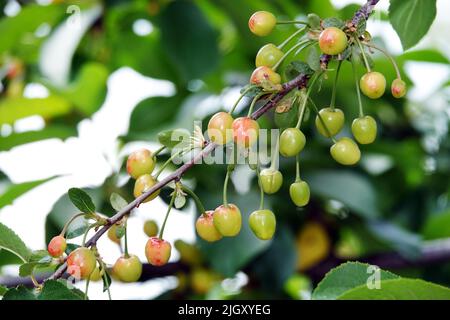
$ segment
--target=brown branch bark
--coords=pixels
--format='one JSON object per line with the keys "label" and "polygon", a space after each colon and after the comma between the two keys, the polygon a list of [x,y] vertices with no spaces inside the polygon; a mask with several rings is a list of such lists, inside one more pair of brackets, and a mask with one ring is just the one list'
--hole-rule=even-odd
{"label": "brown branch bark", "polygon": [[[96,244],[99,238],[114,224],[120,220],[126,215],[130,213],[133,209],[137,207],[150,195],[163,187],[172,181],[180,180],[183,174],[191,168],[195,164],[202,160],[206,156],[212,152],[218,145],[208,142],[201,153],[197,154],[192,160],[183,165],[174,172],[156,184],[151,188],[133,201],[115,215],[108,220],[106,225],[96,232],[96,234],[86,242],[86,246],[90,247]],[[276,94],[273,98],[251,115],[251,119],[257,119],[270,110],[285,96],[291,91],[296,88],[306,87],[308,82],[308,76],[301,74],[292,80],[282,85],[282,90]],[[367,19],[372,11],[374,6],[380,0],[367,0],[369,1],[358,10],[352,20],[352,24],[356,25],[363,19]],[[49,279],[56,279],[61,277],[65,271],[67,266],[65,262]],[[325,69],[330,59],[329,56],[324,55],[321,59],[322,67]]]}

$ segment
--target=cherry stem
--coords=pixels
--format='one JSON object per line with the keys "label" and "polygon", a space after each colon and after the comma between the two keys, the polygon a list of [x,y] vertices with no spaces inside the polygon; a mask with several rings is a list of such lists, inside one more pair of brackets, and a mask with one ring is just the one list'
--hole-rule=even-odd
{"label": "cherry stem", "polygon": [[368,72],[371,72],[371,69],[367,59],[365,51],[361,44],[361,43],[357,37],[355,37],[355,39],[360,49],[363,59],[365,66]]}
{"label": "cherry stem", "polygon": [[351,61],[352,65],[353,75],[355,83],[355,87],[356,87],[358,101],[359,111],[359,117],[363,117],[364,115],[363,107],[362,103],[360,90],[359,85],[357,72],[356,67],[356,61],[355,63],[356,58],[354,55],[353,51],[352,54]]}
{"label": "cherry stem", "polygon": [[311,80],[311,82],[303,99],[301,107],[299,116],[298,121],[296,125],[296,128],[299,129],[301,125],[304,115],[305,110],[307,103],[309,97],[313,87],[316,81],[321,75],[322,74],[319,74]]}
{"label": "cherry stem", "polygon": [[176,192],[174,189],[174,193],[173,191],[172,196],[166,213],[164,221],[159,234],[159,239],[163,239],[163,235],[164,231],[168,218],[170,212],[174,204],[174,203],[176,196]]}
{"label": "cherry stem", "polygon": [[300,174],[299,155],[298,153],[296,156],[296,177],[295,182],[299,182],[301,181]]}
{"label": "cherry stem", "polygon": [[84,300],[87,300],[88,296],[88,290],[90,282],[90,277],[88,277],[86,281],[86,284],[84,296]]}
{"label": "cherry stem", "polygon": [[306,26],[297,30],[293,33],[287,38],[279,45],[277,46],[280,50],[286,45],[294,38],[298,35],[305,31],[306,27]]}
{"label": "cherry stem", "polygon": [[301,21],[291,20],[289,21],[277,21],[276,23],[277,25],[294,24],[301,24],[307,26],[309,26],[309,23],[304,21]]}
{"label": "cherry stem", "polygon": [[333,84],[331,101],[330,106],[331,110],[333,110],[334,112],[335,106],[335,101],[336,97],[337,85],[340,69],[342,64],[342,60],[339,60],[336,72],[335,78]]}
{"label": "cherry stem", "polygon": [[125,219],[124,228],[125,228],[124,243],[124,256],[125,258],[129,258],[128,247],[128,237],[127,233],[128,235],[127,226],[127,219]]}
{"label": "cherry stem", "polygon": [[262,92],[258,94],[253,98],[253,99],[248,111],[247,117],[251,117],[250,116],[252,113],[255,105],[258,100],[263,96],[267,94],[267,92]]}
{"label": "cherry stem", "polygon": [[247,93],[248,92],[256,86],[249,86],[248,88],[244,90],[236,101],[233,106],[229,112],[230,115],[232,115],[237,106],[242,99]]}
{"label": "cherry stem", "polygon": [[363,42],[364,45],[368,47],[373,48],[383,53],[390,61],[394,68],[398,79],[401,79],[401,74],[397,64],[394,58],[385,50],[375,45],[368,43]]}
{"label": "cherry stem", "polygon": [[258,183],[260,190],[260,203],[259,210],[263,210],[264,208],[264,191],[262,185],[260,174],[260,166],[258,161],[257,166],[256,174],[257,172]]}
{"label": "cherry stem", "polygon": [[320,114],[318,109],[317,107],[311,98],[308,98],[315,111],[327,133],[331,140],[335,143],[337,142],[335,138],[331,134],[331,133],[328,128],[325,122]]}
{"label": "cherry stem", "polygon": [[101,260],[99,260],[101,267],[103,271],[103,275],[102,276],[103,280],[106,285],[108,296],[109,300],[112,300],[110,289],[110,281],[109,283],[107,272],[105,263]]}
{"label": "cherry stem", "polygon": [[80,213],[76,214],[69,219],[64,226],[60,234],[60,235],[64,237],[67,230],[71,223],[77,218],[86,214],[84,213]]}
{"label": "cherry stem", "polygon": [[203,215],[206,216],[206,211],[200,199],[195,193],[195,192],[186,186],[187,185],[182,185],[182,190],[188,194],[190,196],[191,196],[195,203],[199,212]]}
{"label": "cherry stem", "polygon": [[166,146],[162,146],[159,148],[154,152],[153,153],[153,157],[155,157],[164,150],[166,149]]}
{"label": "cherry stem", "polygon": [[227,195],[228,183],[230,176],[230,174],[233,170],[231,165],[228,165],[227,167],[227,171],[226,176],[224,180],[223,191],[223,203],[226,208],[228,206]]}
{"label": "cherry stem", "polygon": [[[288,50],[286,51],[280,59],[272,68],[273,71],[277,71],[276,70],[287,56],[288,56],[296,49],[302,46],[302,45],[309,44],[307,43],[312,41],[308,39],[303,41],[302,41],[294,45]],[[303,48],[300,49],[302,50],[307,47],[307,45]]]}
{"label": "cherry stem", "polygon": [[84,247],[86,243],[86,239],[88,234],[91,229],[99,225],[96,223],[94,223],[90,225],[85,232],[82,239],[82,246]]}

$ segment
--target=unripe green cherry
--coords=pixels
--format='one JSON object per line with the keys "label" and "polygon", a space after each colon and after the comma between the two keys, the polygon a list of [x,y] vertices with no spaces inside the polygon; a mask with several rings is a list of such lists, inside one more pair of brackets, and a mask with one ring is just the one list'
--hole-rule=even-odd
{"label": "unripe green cherry", "polygon": [[302,207],[308,204],[310,199],[310,189],[308,184],[304,181],[296,181],[290,185],[290,187],[289,191],[290,197],[294,204],[299,207]]}
{"label": "unripe green cherry", "polygon": [[360,150],[357,144],[351,139],[347,137],[342,137],[334,144],[330,147],[330,152],[333,158],[339,163],[343,165],[354,165],[360,160],[361,154]]}
{"label": "unripe green cherry", "polygon": [[67,272],[72,276],[78,279],[85,279],[89,277],[96,267],[96,259],[94,253],[89,249],[85,247],[80,247],[71,252],[67,258]]}
{"label": "unripe green cherry", "polygon": [[116,243],[120,244],[120,239],[117,235],[117,229],[119,226],[115,224],[114,223],[109,229],[107,233],[108,238],[112,241]]}
{"label": "unripe green cherry", "polygon": [[283,182],[283,177],[280,171],[270,168],[265,168],[267,169],[263,169],[260,173],[260,178],[262,187],[264,192],[268,194],[272,194],[277,192],[281,187]]}
{"label": "unripe green cherry", "polygon": [[199,216],[195,224],[196,230],[200,238],[204,239],[206,241],[210,242],[214,242],[219,240],[222,238],[222,234],[217,230],[214,224],[213,217],[213,215],[214,211],[210,210]]}
{"label": "unripe green cherry", "polygon": [[329,55],[336,55],[343,52],[347,46],[347,37],[345,33],[341,29],[334,27],[328,27],[321,32],[319,36],[319,46],[322,52]]}
{"label": "unripe green cherry", "polygon": [[268,240],[272,238],[275,232],[276,228],[276,218],[274,214],[271,210],[263,209],[265,210],[257,210],[251,213],[249,217],[249,225],[256,237],[262,240]]}
{"label": "unripe green cherry", "polygon": [[259,125],[257,121],[252,119],[248,117],[241,117],[234,120],[232,124],[233,136],[234,142],[240,146],[247,148],[253,145],[257,141],[259,134]]}
{"label": "unripe green cherry", "polygon": [[[137,179],[135,183],[134,190],[134,194],[135,198],[139,197],[143,193],[150,189],[151,187],[157,183],[157,181],[154,177],[149,174],[144,174]],[[152,200],[158,196],[160,192],[159,188],[158,190],[153,193],[142,202],[147,202]]]}
{"label": "unripe green cherry", "polygon": [[283,51],[278,48],[278,47],[271,43],[269,43],[260,48],[256,56],[255,63],[256,67],[266,66],[271,68],[280,61],[284,54]]}
{"label": "unripe green cherry", "polygon": [[377,132],[377,124],[374,118],[370,116],[363,116],[365,117],[358,118],[353,120],[351,128],[354,137],[358,143],[363,144],[369,144],[373,142],[376,138]]}
{"label": "unripe green cherry", "polygon": [[[334,110],[330,108],[324,108],[319,111],[320,116],[316,115],[315,124],[318,131],[321,135],[328,138],[335,135],[340,132],[344,124],[345,116],[341,109],[335,108]],[[321,117],[327,128],[324,127],[320,117]],[[331,136],[327,133],[330,132]],[[329,130],[327,132],[326,128]]]}
{"label": "unripe green cherry", "polygon": [[94,282],[98,281],[103,277],[105,270],[103,269],[100,270],[100,268],[97,264],[97,266],[91,274],[90,277],[90,281],[94,281]]}
{"label": "unripe green cherry", "polygon": [[233,120],[232,116],[226,112],[218,112],[211,118],[208,124],[208,135],[211,141],[221,145],[228,143],[232,138],[232,132],[231,132]]}
{"label": "unripe green cherry", "polygon": [[148,220],[146,221],[145,222],[143,228],[145,234],[149,237],[153,237],[157,235],[158,231],[158,227],[157,223],[153,220]]}
{"label": "unripe green cherry", "polygon": [[248,24],[250,31],[256,35],[261,36],[265,36],[271,33],[277,22],[276,17],[272,13],[265,11],[256,11],[249,19]]}
{"label": "unripe green cherry", "polygon": [[129,155],[126,166],[128,174],[133,178],[136,179],[140,176],[146,174],[150,174],[153,170],[155,166],[155,162],[152,154],[149,150],[145,149],[142,149],[135,151]]}
{"label": "unripe green cherry", "polygon": [[258,85],[262,85],[265,83],[263,82],[268,82],[272,84],[280,84],[281,82],[281,76],[270,68],[271,67],[264,66],[260,66],[255,69],[252,74],[250,78],[250,83],[253,84]]}
{"label": "unripe green cherry", "polygon": [[170,257],[171,253],[171,247],[170,243],[162,239],[155,237],[153,237],[148,240],[146,244],[145,251],[146,256],[149,263],[155,266],[160,266],[165,265],[168,261]]}
{"label": "unripe green cherry", "polygon": [[52,238],[48,245],[48,251],[51,256],[57,258],[63,255],[67,247],[66,239],[61,235],[59,235]]}
{"label": "unripe green cherry", "polygon": [[280,154],[286,157],[290,157],[295,156],[302,151],[306,143],[306,139],[303,133],[297,128],[286,128],[280,136],[280,141],[279,150]]}
{"label": "unripe green cherry", "polygon": [[396,98],[402,98],[406,93],[406,83],[402,80],[397,78],[392,82],[391,89],[392,95]]}
{"label": "unripe green cherry", "polygon": [[368,97],[372,99],[376,99],[381,97],[384,94],[386,86],[386,80],[383,74],[373,71],[367,73],[361,77],[360,82],[360,87],[362,92]]}
{"label": "unripe green cherry", "polygon": [[127,257],[123,256],[117,259],[113,267],[113,272],[117,277],[120,280],[124,282],[136,282],[140,277],[142,273],[142,264],[139,259],[136,255],[130,255]]}
{"label": "unripe green cherry", "polygon": [[219,232],[222,236],[231,237],[236,236],[240,232],[242,224],[242,218],[241,213],[239,209],[236,205],[232,204],[222,205],[216,208],[213,214],[213,219],[214,225]]}

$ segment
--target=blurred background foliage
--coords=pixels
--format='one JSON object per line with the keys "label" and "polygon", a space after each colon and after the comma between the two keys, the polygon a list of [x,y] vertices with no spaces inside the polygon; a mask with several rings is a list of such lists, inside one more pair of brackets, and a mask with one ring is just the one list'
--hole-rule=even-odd
{"label": "blurred background foliage", "polygon": [[[7,152],[17,146],[50,138],[66,139],[77,135],[77,123],[97,113],[107,94],[107,79],[114,71],[126,65],[147,77],[170,80],[175,86],[176,94],[169,97],[151,97],[138,103],[131,114],[128,132],[119,138],[122,146],[134,141],[157,141],[157,132],[183,126],[191,131],[193,120],[207,121],[214,112],[223,107],[220,97],[245,85],[254,66],[254,57],[259,48],[267,42],[280,43],[296,29],[292,26],[281,26],[267,38],[257,38],[247,28],[248,17],[256,10],[269,10],[286,21],[313,11],[321,17],[336,16],[347,20],[359,6],[353,3],[338,10],[329,0],[317,1],[198,0],[191,1],[149,0],[55,1],[44,5],[29,1],[2,1],[0,25],[0,76],[2,80],[0,103],[0,151]],[[214,245],[198,240],[195,248],[178,242],[182,260],[177,275],[179,282],[177,289],[166,293],[163,297],[240,297],[306,298],[309,290],[331,266],[330,261],[361,260],[382,253],[395,251],[413,264],[409,268],[395,269],[398,274],[411,275],[450,286],[450,262],[441,262],[433,267],[413,265],[427,241],[450,237],[450,142],[448,138],[449,100],[448,80],[432,94],[444,100],[444,108],[430,108],[431,97],[422,101],[393,99],[389,93],[379,100],[363,99],[366,113],[376,116],[379,127],[378,140],[372,145],[362,147],[363,159],[356,168],[343,168],[329,157],[329,142],[315,133],[310,116],[303,129],[308,139],[301,161],[303,178],[311,185],[312,202],[305,208],[296,208],[289,199],[288,187],[295,177],[295,162],[290,159],[282,159],[280,164],[285,180],[281,191],[266,200],[279,220],[274,241],[264,242],[256,239],[250,231],[245,218],[243,230],[238,237],[224,239]],[[42,56],[49,53],[46,45],[68,17],[66,10],[74,3],[85,13],[78,43],[67,47],[68,67],[61,63],[58,77],[48,70]],[[215,208],[221,201],[221,186],[225,173],[225,166],[194,166],[185,177],[195,182],[195,190],[207,208]],[[352,74],[348,64],[344,64],[338,87],[337,103],[346,113],[346,136],[358,109]],[[115,173],[103,183],[88,190],[101,212],[109,215],[114,212],[109,203],[110,192],[117,192],[132,200],[132,183],[119,184]],[[229,196],[247,218],[258,202],[257,180],[251,175],[248,190],[237,188],[248,174],[238,174]],[[396,57],[409,88],[413,85],[403,67],[409,62],[429,62],[448,66],[448,54],[432,48],[413,49]],[[0,211],[20,196],[49,179],[14,184],[1,171]],[[58,232],[74,210],[65,196],[57,202],[45,223],[47,240]],[[38,114],[46,124],[39,130],[15,132],[14,125],[18,120]],[[331,95],[331,79],[322,82],[320,91],[312,95],[317,106],[327,106]],[[375,69],[384,73],[389,84],[395,77],[394,70],[384,57],[374,54]],[[49,93],[46,97],[30,98],[23,93],[29,83],[45,85]],[[286,119],[276,119],[271,112],[259,121],[263,127],[286,126]],[[0,251],[0,266],[14,263],[15,259],[4,251]],[[209,109],[197,110],[208,97],[220,104]],[[239,288],[241,269],[248,277],[248,284]],[[315,52],[307,51],[290,59],[304,59]],[[6,15],[14,7],[13,3],[20,6],[20,12]],[[234,277],[221,285],[218,279]],[[381,38],[374,38],[382,47],[386,46]],[[163,199],[167,199],[169,192],[162,192]],[[377,17],[386,21],[386,14]]]}

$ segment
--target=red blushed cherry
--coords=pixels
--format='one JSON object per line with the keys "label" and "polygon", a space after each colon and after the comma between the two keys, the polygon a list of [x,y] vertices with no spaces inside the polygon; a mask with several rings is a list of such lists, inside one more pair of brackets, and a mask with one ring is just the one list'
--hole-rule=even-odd
{"label": "red blushed cherry", "polygon": [[67,247],[66,239],[63,236],[59,235],[52,238],[48,245],[48,251],[51,256],[55,258],[62,256],[65,251]]}
{"label": "red blushed cherry", "polygon": [[239,209],[236,205],[232,204],[222,205],[216,208],[213,214],[214,225],[219,232],[224,236],[231,237],[236,236],[240,232],[242,224],[242,217],[241,213]]}
{"label": "red blushed cherry", "polygon": [[155,162],[152,154],[149,150],[145,149],[142,149],[135,151],[129,155],[126,166],[128,174],[133,178],[136,179],[141,176],[145,174],[150,174],[153,170],[155,166]]}
{"label": "red blushed cherry", "polygon": [[208,124],[208,135],[213,142],[222,145],[228,143],[232,138],[231,131],[233,120],[232,116],[226,112],[218,112],[211,118]]}
{"label": "red blushed cherry", "polygon": [[395,79],[392,83],[391,88],[392,95],[396,98],[402,98],[406,93],[406,84],[403,80],[399,79]]}
{"label": "red blushed cherry", "polygon": [[254,70],[250,78],[250,83],[253,84],[258,85],[262,85],[266,82],[276,85],[281,83],[281,76],[270,68],[271,67],[264,66],[260,66]]}
{"label": "red blushed cherry", "polygon": [[85,247],[81,247],[76,249],[70,253],[67,259],[67,272],[72,276],[78,279],[85,279],[89,277],[96,267],[96,259],[94,253],[89,249]]}
{"label": "red blushed cherry", "polygon": [[345,33],[341,29],[334,27],[330,27],[325,29],[320,33],[319,38],[319,46],[322,52],[329,55],[336,55],[343,52],[347,46],[347,37]]}
{"label": "red blushed cherry", "polygon": [[217,230],[214,224],[213,217],[213,215],[214,211],[210,210],[199,216],[196,222],[196,230],[199,236],[206,241],[210,242],[214,242],[220,240],[222,237],[221,233]]}
{"label": "red blushed cherry", "polygon": [[234,120],[232,125],[233,135],[234,142],[240,146],[247,148],[253,145],[257,141],[259,134],[259,126],[258,122],[248,117],[241,117]]}
{"label": "red blushed cherry", "polygon": [[164,240],[157,237],[152,237],[146,242],[145,252],[148,262],[152,265],[156,266],[160,266],[165,265],[168,261],[170,257],[171,253],[171,247],[170,243]]}
{"label": "red blushed cherry", "polygon": [[276,17],[272,13],[265,11],[257,11],[249,18],[248,24],[250,31],[256,35],[261,36],[265,36],[271,33],[274,28],[276,24]]}

